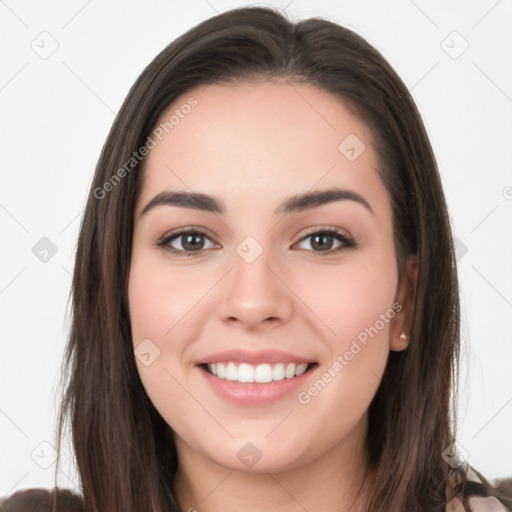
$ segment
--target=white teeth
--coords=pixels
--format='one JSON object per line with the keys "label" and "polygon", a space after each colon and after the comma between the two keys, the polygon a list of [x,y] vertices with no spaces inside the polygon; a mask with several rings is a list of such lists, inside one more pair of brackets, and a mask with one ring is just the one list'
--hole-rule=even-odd
{"label": "white teeth", "polygon": [[226,371],[226,379],[232,381],[238,380],[238,369],[235,363],[231,362],[227,364]]}
{"label": "white teeth", "polygon": [[237,364],[233,362],[226,362],[224,363],[213,363],[207,365],[210,372],[219,378],[246,383],[254,382],[259,383],[266,383],[285,379],[289,379],[304,374],[309,364],[279,363],[272,365],[268,364],[252,365],[245,363]]}
{"label": "white teeth", "polygon": [[283,380],[285,377],[284,363],[279,363],[274,366],[274,367],[272,371],[272,380],[277,381]]}
{"label": "white teeth", "polygon": [[301,365],[297,365],[297,367],[295,371],[295,375],[297,376],[303,374],[307,370],[308,364],[299,364]]}
{"label": "white teeth", "polygon": [[295,373],[295,364],[291,363],[289,363],[286,367],[285,372],[285,376],[286,378],[290,378],[294,377]]}
{"label": "white teeth", "polygon": [[242,363],[241,363],[238,368],[238,380],[241,382],[254,382],[255,376],[255,372],[254,367],[248,364]]}
{"label": "white teeth", "polygon": [[270,365],[268,364],[263,364],[256,366],[254,380],[256,382],[262,383],[271,382],[272,380],[272,369]]}

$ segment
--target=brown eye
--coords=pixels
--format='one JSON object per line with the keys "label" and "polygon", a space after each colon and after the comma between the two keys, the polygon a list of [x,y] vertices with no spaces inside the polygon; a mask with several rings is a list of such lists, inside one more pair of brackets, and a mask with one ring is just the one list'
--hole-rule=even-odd
{"label": "brown eye", "polygon": [[165,250],[177,255],[195,256],[201,254],[203,251],[214,247],[215,245],[209,237],[203,232],[196,230],[190,230],[177,233],[166,235],[160,239],[157,245]]}
{"label": "brown eye", "polygon": [[343,233],[329,229],[331,230],[316,231],[302,238],[299,244],[308,241],[310,242],[306,244],[306,247],[301,247],[302,249],[311,250],[318,253],[333,253],[347,249],[356,245],[353,239]]}
{"label": "brown eye", "polygon": [[327,234],[317,234],[311,236],[311,245],[313,249],[322,251],[331,249],[334,242],[334,236]]}
{"label": "brown eye", "polygon": [[185,235],[181,235],[176,238],[182,238],[181,244],[184,250],[189,251],[198,250],[202,249],[205,242],[203,234],[187,234]]}

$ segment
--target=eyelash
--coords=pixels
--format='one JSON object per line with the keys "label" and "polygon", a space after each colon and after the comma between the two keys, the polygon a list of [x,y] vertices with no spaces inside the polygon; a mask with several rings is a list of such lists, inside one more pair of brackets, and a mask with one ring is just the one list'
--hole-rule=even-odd
{"label": "eyelash", "polygon": [[[168,243],[185,235],[189,235],[200,234],[210,239],[206,232],[199,228],[191,228],[189,227],[169,234],[165,234],[157,240],[156,246],[175,255],[185,257],[189,256],[194,257],[201,255],[207,249],[203,249],[196,251],[186,251],[173,248]],[[333,236],[342,243],[339,247],[325,251],[311,251],[318,255],[331,255],[357,246],[355,240],[344,232],[340,230],[326,226],[317,228],[303,236],[297,243],[299,243],[315,235],[321,234]],[[308,249],[303,249],[309,251]]]}

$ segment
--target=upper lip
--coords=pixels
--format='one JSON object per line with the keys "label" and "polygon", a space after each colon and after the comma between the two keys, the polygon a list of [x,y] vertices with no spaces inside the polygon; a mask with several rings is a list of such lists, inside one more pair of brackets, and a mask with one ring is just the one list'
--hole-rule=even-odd
{"label": "upper lip", "polygon": [[315,362],[312,360],[297,356],[293,354],[278,350],[273,349],[253,350],[249,350],[242,348],[236,348],[214,353],[204,357],[196,361],[196,365],[217,363],[220,362],[231,362],[246,363],[255,365],[267,363],[289,363],[302,364]]}

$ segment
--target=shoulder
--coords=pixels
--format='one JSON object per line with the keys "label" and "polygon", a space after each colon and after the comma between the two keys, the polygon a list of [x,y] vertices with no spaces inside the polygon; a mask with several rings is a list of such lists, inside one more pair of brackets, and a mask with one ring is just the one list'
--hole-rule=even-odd
{"label": "shoulder", "polygon": [[[476,496],[469,498],[469,503],[472,512],[508,512],[508,510],[496,497],[483,497]],[[453,498],[448,504],[446,508],[446,512],[465,512],[462,502],[459,498]]]}
{"label": "shoulder", "polygon": [[11,495],[0,500],[0,512],[52,512],[54,499],[56,495],[57,511],[70,512],[83,512],[84,509],[81,497],[69,490],[70,489],[56,488],[51,490],[40,488],[30,488],[17,491]]}
{"label": "shoulder", "polygon": [[[468,498],[468,502],[472,512],[509,512],[509,509],[499,500],[496,497],[489,495],[485,486],[477,474],[469,467],[468,472],[465,494]],[[446,512],[466,512],[460,497],[455,497],[447,503]]]}

